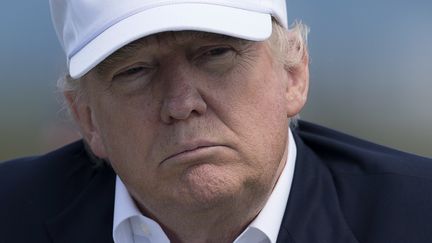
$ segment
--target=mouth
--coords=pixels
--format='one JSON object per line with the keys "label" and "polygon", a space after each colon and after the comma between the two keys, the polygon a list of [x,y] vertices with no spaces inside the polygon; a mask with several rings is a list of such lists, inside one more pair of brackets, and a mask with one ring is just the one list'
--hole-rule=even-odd
{"label": "mouth", "polygon": [[161,164],[170,161],[185,162],[189,161],[193,161],[200,158],[201,157],[208,155],[218,148],[225,147],[224,145],[207,143],[203,142],[205,143],[195,143],[182,146],[179,150],[173,153],[161,161]]}

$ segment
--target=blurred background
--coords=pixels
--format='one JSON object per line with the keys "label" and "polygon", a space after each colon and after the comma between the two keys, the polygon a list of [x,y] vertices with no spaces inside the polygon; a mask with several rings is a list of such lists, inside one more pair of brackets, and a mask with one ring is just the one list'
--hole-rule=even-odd
{"label": "blurred background", "polygon": [[[413,0],[409,1],[393,0],[332,0],[328,1],[316,0],[288,0],[289,21],[300,20],[310,27],[309,43],[311,62],[310,98],[302,114],[302,118],[381,144],[432,158],[432,0]],[[56,80],[65,70],[64,65],[65,59],[57,40],[50,21],[48,1],[8,1],[3,3],[0,13],[0,28],[1,32],[0,45],[0,160],[21,156],[40,154],[63,145],[79,137],[77,132],[61,105],[61,97],[56,90]]]}

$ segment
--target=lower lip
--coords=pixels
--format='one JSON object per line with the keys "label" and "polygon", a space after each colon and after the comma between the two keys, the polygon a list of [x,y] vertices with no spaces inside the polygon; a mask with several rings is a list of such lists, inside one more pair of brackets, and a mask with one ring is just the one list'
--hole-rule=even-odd
{"label": "lower lip", "polygon": [[225,146],[207,146],[205,147],[200,147],[193,150],[186,151],[172,156],[162,161],[162,163],[173,163],[171,162],[180,163],[184,163],[197,161],[203,158],[203,157],[211,155],[211,153],[215,152],[216,150],[221,148]]}

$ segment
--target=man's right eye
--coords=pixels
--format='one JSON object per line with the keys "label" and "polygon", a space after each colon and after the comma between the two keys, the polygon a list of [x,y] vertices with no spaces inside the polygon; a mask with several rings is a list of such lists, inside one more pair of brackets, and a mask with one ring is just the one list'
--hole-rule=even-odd
{"label": "man's right eye", "polygon": [[142,71],[143,71],[144,68],[142,67],[135,67],[131,68],[119,74],[122,75],[133,75],[138,73]]}
{"label": "man's right eye", "polygon": [[226,47],[215,47],[217,48],[213,48],[204,53],[205,56],[216,57],[221,57],[226,54],[227,54],[232,51],[232,48]]}
{"label": "man's right eye", "polygon": [[136,65],[138,66],[134,66],[126,68],[122,70],[115,74],[114,73],[113,79],[135,79],[146,75],[152,71],[154,69],[153,68],[141,65]]}

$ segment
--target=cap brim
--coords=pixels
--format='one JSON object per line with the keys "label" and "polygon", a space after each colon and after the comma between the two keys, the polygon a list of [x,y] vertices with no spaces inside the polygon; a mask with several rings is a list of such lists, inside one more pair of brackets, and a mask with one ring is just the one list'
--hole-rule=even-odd
{"label": "cap brim", "polygon": [[86,45],[69,59],[69,74],[74,78],[80,78],[114,52],[129,43],[146,36],[157,33],[168,31],[174,31],[191,30],[208,32],[226,35],[254,41],[261,41],[267,39],[272,33],[271,15],[267,13],[261,13],[230,7],[215,5],[186,3],[184,4],[166,5],[144,10],[128,17],[116,23],[104,31]]}

